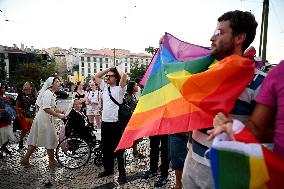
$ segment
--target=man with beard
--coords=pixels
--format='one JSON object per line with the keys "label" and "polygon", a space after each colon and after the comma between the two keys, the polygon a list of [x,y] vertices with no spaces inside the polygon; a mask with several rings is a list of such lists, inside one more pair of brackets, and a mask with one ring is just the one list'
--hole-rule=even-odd
{"label": "man with beard", "polygon": [[[119,150],[115,153],[114,151],[118,144],[122,135],[123,130],[118,120],[118,114],[119,106],[115,104],[112,98],[116,100],[120,104],[122,104],[124,95],[126,91],[126,80],[127,76],[122,70],[116,67],[106,69],[95,74],[94,78],[102,90],[103,108],[102,113],[101,136],[102,150],[103,156],[103,160],[104,172],[99,173],[98,177],[100,178],[115,174],[114,173],[114,157],[116,156],[117,159],[119,175],[118,180],[119,183],[125,183],[126,181],[125,167],[124,150]],[[104,75],[106,78],[106,83],[101,79]]]}
{"label": "man with beard", "polygon": [[[218,19],[217,27],[213,35],[210,40],[212,42],[211,47],[211,55],[219,61],[231,55],[243,56],[244,51],[246,50],[255,38],[257,23],[254,16],[249,12],[245,12],[237,10],[233,11],[227,12],[220,17]],[[207,140],[208,137],[207,132],[210,128],[208,129],[194,130],[188,144],[189,150],[184,165],[182,179],[183,187],[186,189],[196,189],[194,188],[209,189],[214,188],[213,183],[208,156],[208,150],[212,143]],[[254,79],[249,83],[247,87],[238,98],[232,111],[231,112],[231,116],[245,122],[254,109],[255,101],[254,101],[264,77],[264,76],[261,72],[256,70]]]}

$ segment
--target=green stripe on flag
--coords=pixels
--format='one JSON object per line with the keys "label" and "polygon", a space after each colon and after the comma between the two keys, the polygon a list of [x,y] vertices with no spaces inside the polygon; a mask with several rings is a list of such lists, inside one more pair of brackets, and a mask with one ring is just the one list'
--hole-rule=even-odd
{"label": "green stripe on flag", "polygon": [[249,189],[250,177],[250,172],[249,157],[243,154],[237,153],[232,151],[228,151],[220,150],[220,148],[218,153],[219,159],[219,180],[218,178],[219,189],[227,189],[234,188]]}
{"label": "green stripe on flag", "polygon": [[167,63],[163,63],[164,68],[163,68],[158,72],[153,75],[150,75],[147,81],[147,83],[143,91],[142,96],[152,92],[161,88],[166,85],[170,82],[166,76],[166,74],[180,71],[185,70],[193,74],[201,72],[206,71],[210,65],[214,62],[215,59],[211,56],[204,56],[206,57],[199,58],[191,61],[185,62]]}
{"label": "green stripe on flag", "polygon": [[169,63],[163,63],[164,69],[166,74],[167,74],[180,71],[185,70],[193,74],[199,73],[207,70],[209,66],[213,63],[215,59],[211,56],[207,56],[193,60],[185,62]]}
{"label": "green stripe on flag", "polygon": [[160,70],[160,71],[153,75],[150,75],[147,81],[147,83],[143,91],[142,96],[152,92],[161,88],[169,83],[170,83],[170,82],[166,76],[164,72],[164,70]]}

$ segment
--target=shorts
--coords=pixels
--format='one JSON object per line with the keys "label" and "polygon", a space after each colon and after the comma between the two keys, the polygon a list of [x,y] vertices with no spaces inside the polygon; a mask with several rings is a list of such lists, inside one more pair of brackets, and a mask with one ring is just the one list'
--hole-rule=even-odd
{"label": "shorts", "polygon": [[172,164],[172,168],[175,170],[182,170],[184,165],[184,163],[187,153],[188,149],[187,148],[187,141],[188,141],[187,137],[180,134],[171,134],[173,135],[169,135],[169,141],[168,145],[169,155],[169,160],[170,160]]}

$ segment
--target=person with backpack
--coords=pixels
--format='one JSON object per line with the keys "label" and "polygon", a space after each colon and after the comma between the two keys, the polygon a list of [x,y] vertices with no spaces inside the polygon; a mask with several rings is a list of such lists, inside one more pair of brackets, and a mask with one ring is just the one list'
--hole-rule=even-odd
{"label": "person with backpack", "polygon": [[[118,144],[122,136],[123,128],[118,118],[119,106],[116,104],[122,104],[124,95],[126,90],[126,80],[127,76],[122,70],[117,67],[112,67],[96,73],[94,77],[95,81],[99,85],[102,90],[103,107],[102,112],[101,137],[102,150],[103,156],[103,160],[104,172],[99,173],[98,177],[102,178],[114,174],[114,157],[117,157],[119,175],[118,180],[119,183],[126,183],[125,163],[124,150],[119,150],[115,152],[114,151]],[[104,75],[106,80],[106,81],[101,80]]]}

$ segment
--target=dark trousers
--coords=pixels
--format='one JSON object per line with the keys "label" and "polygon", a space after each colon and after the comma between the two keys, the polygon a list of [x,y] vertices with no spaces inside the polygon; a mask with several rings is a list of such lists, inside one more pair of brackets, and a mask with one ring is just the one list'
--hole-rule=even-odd
{"label": "dark trousers", "polygon": [[115,156],[117,158],[119,174],[121,175],[125,174],[125,163],[124,150],[119,150],[115,153],[114,151],[118,144],[121,138],[122,134],[122,130],[118,123],[119,122],[102,122],[101,129],[101,139],[103,158],[103,164],[105,171],[113,171],[114,169],[114,160]]}
{"label": "dark trousers", "polygon": [[168,154],[168,135],[162,135],[158,136],[151,136],[149,137],[150,141],[150,170],[153,172],[157,172],[158,168],[159,156],[159,152],[160,152],[159,148],[160,142],[161,144],[161,166],[160,164],[161,177],[167,178],[168,176],[169,163]]}

